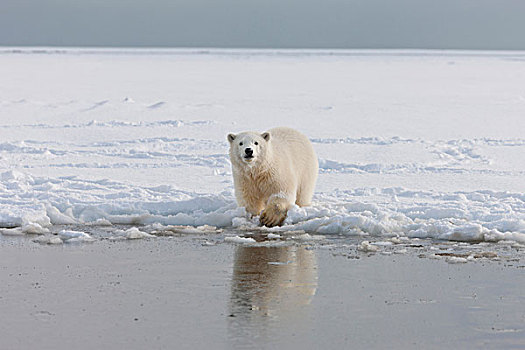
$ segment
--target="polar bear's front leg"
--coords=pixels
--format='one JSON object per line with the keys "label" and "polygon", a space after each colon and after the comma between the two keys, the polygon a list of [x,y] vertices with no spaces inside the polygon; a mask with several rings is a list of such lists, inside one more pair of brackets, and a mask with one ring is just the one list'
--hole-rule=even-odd
{"label": "polar bear's front leg", "polygon": [[260,220],[261,224],[268,227],[279,226],[283,223],[286,218],[287,212],[295,200],[291,196],[280,193],[271,196],[268,200],[266,207],[262,212],[260,216]]}

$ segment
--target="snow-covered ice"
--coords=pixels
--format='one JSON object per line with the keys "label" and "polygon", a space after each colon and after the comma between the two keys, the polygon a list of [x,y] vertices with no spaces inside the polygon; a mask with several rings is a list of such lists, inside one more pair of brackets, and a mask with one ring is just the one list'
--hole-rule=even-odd
{"label": "snow-covered ice", "polygon": [[[0,222],[3,235],[46,234],[53,225],[151,225],[159,227],[199,226],[255,228],[258,222],[235,204],[225,134],[251,129],[262,131],[281,124],[296,128],[310,136],[320,161],[320,173],[312,207],[292,207],[284,226],[270,231],[274,236],[286,231],[303,231],[310,236],[332,234],[374,236],[383,241],[393,238],[428,238],[470,242],[525,241],[525,52],[395,51],[113,50],[4,48],[0,50]],[[115,236],[139,238],[136,231],[115,231]],[[58,238],[67,241],[83,237],[70,237],[63,233]]]}

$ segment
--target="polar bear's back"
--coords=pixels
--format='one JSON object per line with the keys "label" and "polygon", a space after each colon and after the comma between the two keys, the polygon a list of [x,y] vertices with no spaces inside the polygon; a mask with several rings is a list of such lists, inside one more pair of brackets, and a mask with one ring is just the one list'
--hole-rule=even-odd
{"label": "polar bear's back", "polygon": [[292,172],[287,175],[291,178],[295,180],[297,188],[297,195],[296,204],[302,206],[310,204],[313,193],[318,172],[318,161],[315,152],[311,143],[307,137],[301,133],[293,129],[285,127],[278,127],[269,130],[271,137],[272,150],[278,163],[281,163],[279,167],[287,168]]}
{"label": "polar bear's back", "polygon": [[293,158],[300,158],[304,157],[309,158],[314,157],[317,164],[317,159],[310,141],[305,135],[291,128],[285,127],[278,127],[269,130],[272,140],[272,142],[275,147],[274,151],[281,152],[286,152],[290,151]]}

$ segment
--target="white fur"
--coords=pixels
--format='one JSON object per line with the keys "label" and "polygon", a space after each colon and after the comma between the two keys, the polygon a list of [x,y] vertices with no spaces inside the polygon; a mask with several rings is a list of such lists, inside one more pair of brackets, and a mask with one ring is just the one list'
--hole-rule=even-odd
{"label": "white fur", "polygon": [[[236,135],[229,134],[230,149],[229,153],[232,165],[234,185],[238,205],[246,207],[247,211],[254,215],[261,214],[261,222],[269,226],[279,225],[285,219],[287,210],[295,203],[300,206],[305,206],[310,204],[314,190],[318,172],[318,161],[312,146],[307,137],[292,128],[279,127],[262,134],[254,132],[244,132]],[[245,150],[249,146],[253,151],[253,158],[247,160]]]}

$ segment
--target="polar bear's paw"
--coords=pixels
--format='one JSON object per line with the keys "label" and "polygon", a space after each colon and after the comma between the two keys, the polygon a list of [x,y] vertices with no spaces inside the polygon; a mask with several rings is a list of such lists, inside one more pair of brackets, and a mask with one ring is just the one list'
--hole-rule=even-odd
{"label": "polar bear's paw", "polygon": [[281,226],[286,218],[287,212],[286,208],[278,204],[271,204],[264,210],[262,212],[260,216],[260,220],[261,224],[267,227]]}

